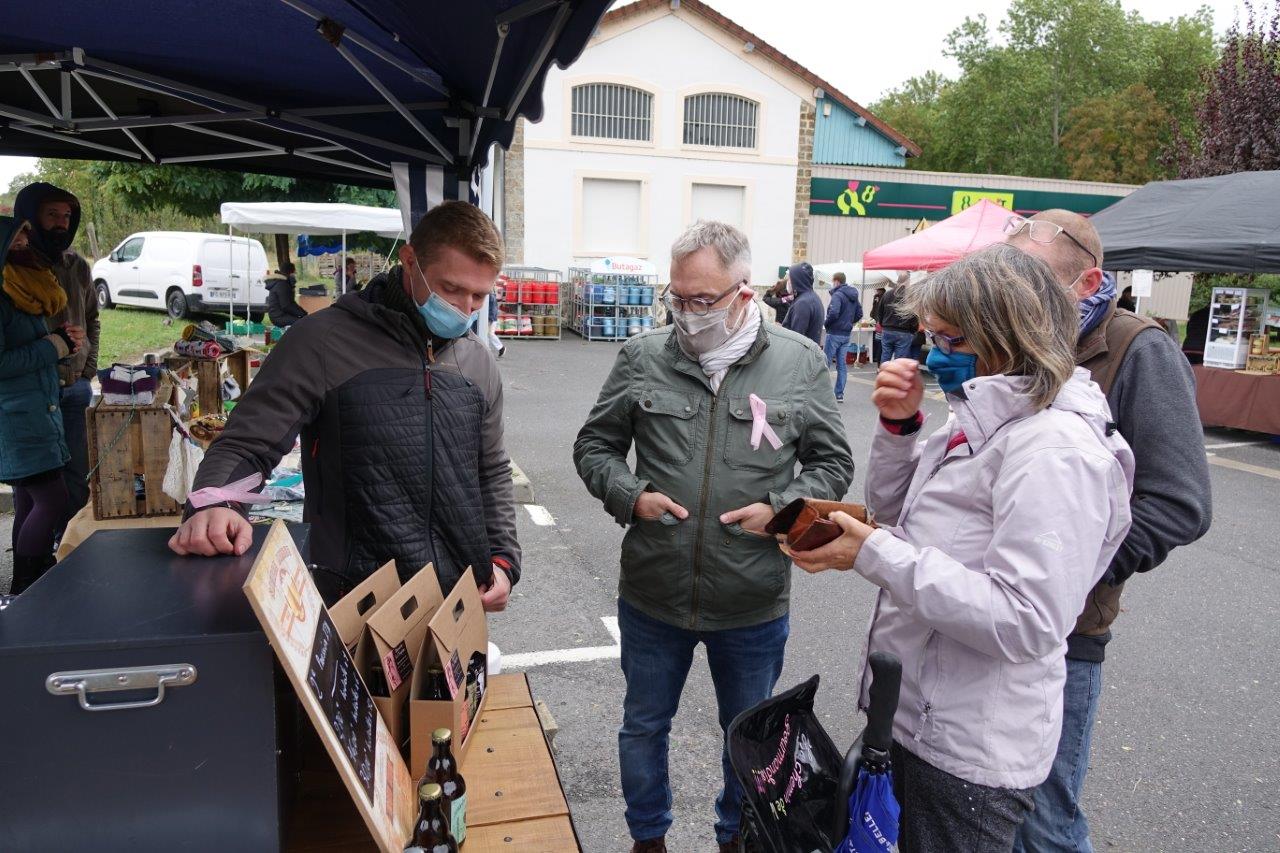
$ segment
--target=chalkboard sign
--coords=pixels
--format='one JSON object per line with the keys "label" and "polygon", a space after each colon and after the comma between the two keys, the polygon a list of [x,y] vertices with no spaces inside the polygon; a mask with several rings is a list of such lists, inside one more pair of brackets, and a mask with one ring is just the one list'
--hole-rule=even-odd
{"label": "chalkboard sign", "polygon": [[336,767],[351,798],[382,853],[400,853],[411,832],[417,805],[412,778],[395,742],[378,712],[284,523],[276,521],[243,588],[302,705]]}
{"label": "chalkboard sign", "polygon": [[374,760],[377,712],[370,696],[338,634],[337,629],[327,611],[320,610],[307,678],[308,685],[323,710],[324,714],[360,781],[370,802],[374,795]]}

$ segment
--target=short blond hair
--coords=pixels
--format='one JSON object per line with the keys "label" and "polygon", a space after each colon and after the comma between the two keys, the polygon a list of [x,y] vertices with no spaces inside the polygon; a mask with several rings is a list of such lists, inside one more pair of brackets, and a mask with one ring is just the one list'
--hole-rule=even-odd
{"label": "short blond hair", "polygon": [[1075,347],[1078,334],[1079,312],[1068,291],[1058,284],[1050,267],[1039,259],[1008,244],[996,244],[959,260],[906,289],[902,307],[925,322],[935,319],[957,327],[984,366],[992,373],[1027,377],[1027,393],[1037,410],[1048,407],[1075,370]]}
{"label": "short blond hair", "polygon": [[477,207],[462,201],[445,201],[429,210],[414,228],[408,243],[416,256],[425,263],[432,263],[442,247],[454,248],[478,262],[485,263],[500,271],[505,261],[503,239],[492,219]]}

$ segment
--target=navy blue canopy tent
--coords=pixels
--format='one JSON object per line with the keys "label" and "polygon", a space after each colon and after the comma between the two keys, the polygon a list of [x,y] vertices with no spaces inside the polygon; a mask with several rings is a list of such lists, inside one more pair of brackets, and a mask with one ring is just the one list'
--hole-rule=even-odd
{"label": "navy blue canopy tent", "polygon": [[5,3],[0,10],[0,154],[198,165],[397,189],[418,216],[441,198],[464,198],[492,144],[509,145],[518,115],[537,121],[542,115],[541,91],[549,65],[567,66],[580,54],[611,0],[231,0],[171,2],[148,0],[62,0],[56,3]]}

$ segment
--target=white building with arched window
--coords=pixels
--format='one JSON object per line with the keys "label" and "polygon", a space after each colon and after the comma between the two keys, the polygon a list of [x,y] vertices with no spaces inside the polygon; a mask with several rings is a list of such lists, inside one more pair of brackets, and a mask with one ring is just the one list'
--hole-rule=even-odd
{"label": "white building with arched window", "polygon": [[903,167],[916,146],[799,64],[697,0],[641,0],[609,12],[583,55],[568,69],[551,69],[544,88],[545,113],[538,124],[523,123],[505,159],[502,221],[512,262],[560,269],[603,256],[630,255],[653,261],[666,281],[669,246],[684,227],[699,218],[726,220],[746,230],[753,248],[752,282],[773,283],[779,266],[808,257],[810,194],[815,138],[824,123],[839,124],[843,147],[857,152],[857,165]]}

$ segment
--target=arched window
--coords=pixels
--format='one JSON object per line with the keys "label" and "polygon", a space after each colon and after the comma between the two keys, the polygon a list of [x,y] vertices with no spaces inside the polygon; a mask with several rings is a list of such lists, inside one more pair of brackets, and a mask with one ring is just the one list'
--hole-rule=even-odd
{"label": "arched window", "polygon": [[653,137],[653,94],[631,86],[611,83],[589,83],[572,87],[572,114],[571,133],[572,137],[600,138],[632,141],[651,142]]}
{"label": "arched window", "polygon": [[688,96],[684,102],[684,114],[683,137],[684,144],[717,147],[755,149],[757,138],[758,103],[747,98],[727,93],[708,92]]}

